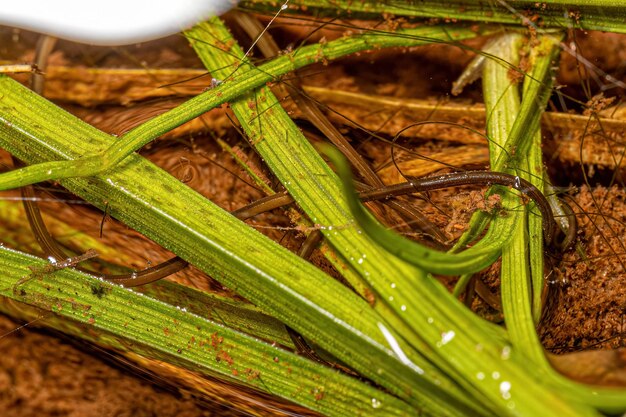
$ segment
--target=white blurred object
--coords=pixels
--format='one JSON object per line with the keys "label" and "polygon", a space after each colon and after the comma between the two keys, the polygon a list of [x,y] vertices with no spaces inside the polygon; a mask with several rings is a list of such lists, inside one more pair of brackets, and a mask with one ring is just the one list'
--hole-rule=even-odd
{"label": "white blurred object", "polygon": [[108,0],[100,1],[78,0],[32,0],[26,1],[11,0],[2,2],[0,9],[0,24],[34,31],[73,41],[98,45],[122,45],[146,41],[177,33],[212,16],[219,15],[236,6],[238,0]]}

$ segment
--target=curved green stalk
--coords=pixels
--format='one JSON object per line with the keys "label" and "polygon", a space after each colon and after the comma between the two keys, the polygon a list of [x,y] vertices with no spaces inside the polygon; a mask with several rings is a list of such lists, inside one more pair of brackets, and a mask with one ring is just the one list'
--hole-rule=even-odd
{"label": "curved green stalk", "polygon": [[[514,353],[530,360],[547,383],[566,397],[586,404],[608,413],[623,413],[626,409],[626,390],[587,386],[567,379],[556,372],[549,363],[536,331],[536,324],[541,314],[541,292],[543,288],[543,258],[544,254],[541,219],[532,212],[532,205],[523,209],[525,220],[519,224],[511,243],[503,252],[501,275],[501,291],[504,316]],[[525,169],[519,173],[538,187],[543,187],[543,165],[541,159],[541,134],[538,123],[531,123],[534,129],[525,135],[531,146],[520,146],[522,150],[517,159]],[[530,88],[536,81],[527,76],[524,84],[523,97],[525,101],[537,100],[537,91]],[[501,91],[507,87],[493,80],[492,76],[485,74],[484,79],[485,95],[490,91]],[[534,55],[535,63],[549,60],[549,56]],[[501,69],[501,77],[508,71]],[[538,120],[542,115],[538,114],[533,117]]]}
{"label": "curved green stalk", "polygon": [[352,177],[350,168],[342,162],[341,155],[335,148],[325,147],[324,152],[331,158],[342,181],[345,194],[349,196],[348,201],[351,211],[360,227],[371,239],[393,255],[409,263],[435,274],[452,275],[459,275],[477,272],[488,267],[500,257],[502,247],[506,245],[512,236],[512,229],[517,221],[516,216],[507,216],[506,220],[513,219],[512,223],[508,221],[498,222],[497,226],[490,228],[486,235],[475,245],[461,253],[449,253],[438,251],[408,239],[388,229],[375,220],[360,202],[356,192],[351,183]]}
{"label": "curved green stalk", "polygon": [[[543,299],[542,297],[545,286],[544,273],[544,256],[529,256],[530,266],[532,289],[532,312],[533,322],[537,325],[540,321],[543,310]],[[540,130],[533,137],[533,142],[529,151],[525,166],[525,171],[529,174],[525,177],[541,191],[544,192],[544,172],[541,143],[542,141]],[[529,248],[529,254],[540,254],[544,253],[544,242],[541,216],[537,212],[536,205],[531,202],[526,209],[527,213]]]}
{"label": "curved green stalk", "polygon": [[[510,131],[514,131],[516,117],[521,117],[528,109],[522,109],[518,83],[510,79],[509,69],[494,61],[490,61],[485,64],[483,75],[483,86],[486,110],[489,117],[487,126],[489,135],[494,144],[489,155],[493,166],[503,166],[503,162],[509,155],[504,151]],[[511,311],[511,300],[520,298],[529,299],[530,293],[523,296],[511,292],[509,286],[512,281],[524,280],[530,275],[529,268],[526,213],[526,208],[516,199],[519,208],[511,214],[521,220],[515,228],[511,244],[504,249],[502,255],[501,280],[503,304],[503,312],[514,349],[533,360],[538,358],[523,349],[527,341],[523,340],[519,326],[508,326],[511,316],[515,314],[515,319],[525,322],[524,318],[531,315],[529,303],[524,310]],[[519,142],[520,146],[516,150],[516,158],[509,157],[508,168],[527,180],[532,180],[532,171],[523,171],[519,168],[532,166],[533,170],[537,168],[529,159],[531,153],[541,153],[540,148],[532,150],[532,145],[536,145],[536,130],[524,135]],[[505,61],[516,62],[520,49],[520,39],[511,38],[507,41],[512,45],[498,44],[492,52]],[[532,49],[530,57],[532,65],[536,66],[544,61],[551,63],[552,58],[551,54],[540,53],[541,47]],[[524,98],[527,102],[536,100],[536,96],[529,92],[529,88],[535,81],[528,77],[524,85]],[[534,119],[540,119],[541,113],[535,112],[529,124],[534,125]],[[539,41],[549,45],[554,45],[553,41],[541,37]],[[539,155],[539,166],[540,176],[534,180],[541,183],[541,164]],[[551,89],[550,83],[543,88]],[[543,240],[541,230],[538,238]],[[543,258],[543,251],[539,257]]]}

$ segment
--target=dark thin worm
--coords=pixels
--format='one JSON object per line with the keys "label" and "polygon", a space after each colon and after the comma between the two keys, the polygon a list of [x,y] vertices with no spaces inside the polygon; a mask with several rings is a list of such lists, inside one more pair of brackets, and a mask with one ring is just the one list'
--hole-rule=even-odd
{"label": "dark thin worm", "polygon": [[338,369],[347,374],[357,377],[359,376],[351,369],[336,363],[330,362],[318,355],[316,351],[308,344],[304,337],[290,327],[285,325],[287,332],[295,346],[298,353],[303,356],[309,359],[334,369]]}
{"label": "dark thin worm", "polygon": [[303,257],[301,258],[307,259],[310,257],[314,250],[317,246],[323,239],[323,235],[320,230],[313,230],[309,235],[303,243],[300,248],[298,252],[298,256]]}
{"label": "dark thin worm", "polygon": [[[264,197],[250,204],[230,212],[242,221],[265,212],[291,204],[295,201],[286,191],[283,191],[272,195]],[[398,203],[397,201],[392,200],[382,202],[389,205],[401,214],[405,214],[405,220],[408,216],[413,222],[421,220],[412,216],[412,211],[404,211],[407,207]],[[429,236],[438,236],[441,234],[432,234],[432,228],[422,225],[421,229]],[[371,187],[361,183],[357,183],[356,186],[361,189],[368,190],[380,190],[381,188],[372,189]],[[433,244],[439,244],[436,240]]]}
{"label": "dark thin worm", "polygon": [[[528,181],[522,178],[508,174],[486,171],[466,171],[431,177],[413,179],[409,182],[360,191],[358,195],[364,201],[382,200],[402,195],[464,185],[490,185],[494,184],[509,186],[523,193],[535,202],[542,215],[542,227],[544,231],[544,238],[547,243],[563,249],[569,248],[576,238],[576,220],[571,209],[568,204],[562,201],[562,205],[567,212],[570,226],[561,242],[556,242],[557,227],[551,207],[543,193]],[[295,200],[284,191],[261,199],[231,213],[242,219],[246,219],[266,211],[290,204]],[[362,184],[361,188],[368,187]]]}
{"label": "dark thin worm", "polygon": [[[295,201],[286,191],[283,191],[272,195],[264,197],[250,204],[230,212],[241,220],[245,220],[265,212],[291,204]],[[383,201],[383,203],[389,205],[398,212],[405,215],[404,218],[415,222],[419,222],[421,218],[412,216],[414,210],[408,210],[408,206],[403,205],[393,199],[389,201]],[[420,224],[420,229],[422,229],[427,236],[439,236],[440,233],[436,234],[432,233],[432,228],[427,225]],[[357,183],[356,186],[361,189],[369,190],[373,190],[371,187],[361,183]],[[435,239],[431,244],[442,249],[446,247]],[[380,188],[375,189],[379,190]]]}
{"label": "dark thin worm", "polygon": [[502,311],[502,306],[499,295],[494,294],[489,287],[485,284],[483,280],[478,277],[476,277],[474,284],[474,291],[491,307],[496,310],[500,312]]}
{"label": "dark thin worm", "polygon": [[[426,236],[432,237],[429,245],[441,250],[445,250],[448,248],[444,242],[446,238],[436,225],[426,218],[424,214],[416,208],[410,205],[406,204],[394,199],[382,199],[381,203],[387,205],[398,213],[409,225],[413,224],[417,225],[417,228]],[[355,186],[358,192],[363,192],[374,189],[373,187],[359,182],[355,182]]]}
{"label": "dark thin worm", "polygon": [[359,196],[365,201],[384,198],[388,198],[414,192],[421,192],[463,185],[490,185],[495,184],[509,186],[519,191],[532,199],[542,214],[542,221],[545,241],[553,245],[557,226],[549,203],[541,191],[529,182],[517,176],[504,173],[485,171],[465,171],[432,177],[413,179],[409,182],[398,184],[360,193]]}
{"label": "dark thin worm", "polygon": [[245,206],[230,212],[240,220],[245,220],[265,212],[288,205],[294,202],[294,199],[285,191],[283,191],[278,193],[267,196],[253,202]]}
{"label": "dark thin worm", "polygon": [[[28,219],[36,239],[45,255],[57,260],[58,264],[64,262],[68,257],[58,243],[50,233],[45,225],[38,206],[35,201],[35,195],[31,186],[23,187],[22,194],[24,198],[24,205]],[[144,285],[159,280],[179,271],[187,266],[187,262],[178,257],[175,257],[167,261],[158,264],[152,267],[136,272],[121,274],[99,274],[104,279],[109,280],[128,287]],[[74,265],[74,269],[90,274],[94,274],[94,272]]]}
{"label": "dark thin worm", "polygon": [[332,367],[332,364],[323,359],[311,348],[303,337],[297,332],[290,327],[285,325],[285,328],[292,341],[293,342],[297,352],[303,356],[309,359],[327,366]]}

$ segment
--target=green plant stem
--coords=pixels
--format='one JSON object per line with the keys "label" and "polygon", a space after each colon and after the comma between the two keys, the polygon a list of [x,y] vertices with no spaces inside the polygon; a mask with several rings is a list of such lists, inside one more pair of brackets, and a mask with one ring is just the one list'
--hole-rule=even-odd
{"label": "green plant stem", "polygon": [[[538,2],[530,0],[496,0],[492,1],[476,0],[455,0],[443,2],[435,0],[410,1],[406,0],[392,0],[379,2],[368,0],[360,1],[338,0],[291,0],[289,11],[298,12],[305,8],[310,13],[332,17],[339,15],[348,15],[354,18],[388,15],[432,19],[439,19],[447,21],[467,20],[492,23],[533,25],[540,30],[548,28],[556,29],[571,28],[626,33],[626,7],[623,3],[610,0],[549,0]],[[277,4],[269,0],[247,0],[239,5],[243,8],[275,13]]]}
{"label": "green plant stem", "polygon": [[[16,282],[31,274],[31,268],[44,268],[49,264],[41,259],[0,247],[0,295],[55,313],[48,320],[58,328],[73,334],[89,333],[91,339],[111,347],[125,350],[132,346],[133,351],[208,375],[218,375],[224,379],[285,397],[325,414],[352,416],[356,414],[404,415],[411,412],[406,404],[366,384],[321,365],[165,303],[70,269],[59,270],[30,280],[16,288]],[[372,398],[380,402],[380,408],[372,407]]]}
{"label": "green plant stem", "polygon": [[[537,56],[550,56],[550,59],[542,59],[538,60],[527,75],[533,82],[528,84],[528,88],[525,92],[529,98],[522,101],[512,126],[505,127],[506,131],[504,144],[496,145],[490,145],[497,154],[491,161],[491,170],[504,172],[508,169],[521,166],[520,159],[522,155],[526,155],[528,148],[532,142],[532,132],[536,132],[540,124],[540,117],[547,104],[551,91],[552,76],[551,67],[558,54],[558,48],[549,49],[550,45],[544,43],[536,53]],[[482,212],[476,212],[472,217],[469,228],[454,246],[455,251],[466,245],[482,232],[487,224],[487,216]],[[488,115],[487,128],[492,123],[496,123],[495,127],[503,123],[496,120],[499,115],[503,120],[510,119],[509,110],[503,110],[500,114]],[[499,75],[500,79],[505,83],[510,75],[510,65],[505,61],[499,61],[501,66],[507,70],[506,75]],[[490,100],[494,103],[501,99],[491,91],[485,91],[485,102]],[[507,106],[519,107],[508,99]],[[495,66],[485,64],[490,68],[496,68]]]}
{"label": "green plant stem", "polygon": [[[542,297],[545,286],[544,271],[544,256],[530,256],[530,266],[532,290],[532,312],[533,322],[538,326],[543,310],[543,299]],[[528,157],[525,166],[525,170],[528,174],[524,177],[543,192],[544,190],[544,173],[541,142],[541,132],[537,131],[533,138]],[[535,254],[544,253],[544,243],[541,217],[537,212],[536,205],[532,202],[528,204],[527,213],[529,248],[529,254]]]}
{"label": "green plant stem", "polygon": [[[252,304],[227,298],[213,293],[204,292],[166,280],[163,280],[133,289],[171,305],[180,306],[195,314],[213,317],[223,325],[269,342],[274,342],[286,347],[295,348],[282,323],[264,314]],[[0,224],[4,225],[1,240],[8,247],[24,249],[37,253],[41,250],[30,228],[21,202],[0,200]],[[104,258],[129,263],[135,260],[125,252],[124,248],[115,249],[55,218],[50,218],[47,222],[57,233],[62,230],[63,236],[58,237],[59,241],[69,243],[72,252],[78,254],[90,249],[95,250],[99,256],[98,263]],[[119,270],[127,273],[128,269],[106,262],[102,263],[108,268],[119,268]]]}
{"label": "green plant stem", "polygon": [[[626,408],[626,390],[585,386],[566,379],[557,373],[550,365],[536,331],[536,325],[541,314],[541,293],[544,284],[543,271],[543,260],[544,252],[542,235],[541,218],[532,212],[532,204],[524,208],[525,221],[518,226],[511,243],[503,252],[501,276],[501,289],[503,310],[512,345],[516,352],[529,360],[546,381],[551,386],[573,401],[578,401],[609,413],[622,413]],[[525,136],[531,146],[521,146],[516,163],[523,168],[518,173],[538,187],[543,187],[543,167],[541,155],[541,134],[538,124],[530,123],[535,130],[527,132]],[[524,82],[523,101],[537,101],[537,91],[530,87],[538,81],[527,75]],[[489,91],[498,90],[492,83],[492,77],[485,75],[485,94]],[[547,60],[542,54],[535,54],[530,57],[535,65]],[[500,68],[500,77],[507,77],[508,70]],[[540,115],[535,114],[534,118],[539,119]]]}
{"label": "green plant stem", "polygon": [[[520,110],[521,106],[518,83],[510,79],[510,70],[496,61],[486,61],[483,74],[483,91],[488,119],[488,134],[494,144],[489,155],[493,165],[502,166],[506,156],[511,155],[506,143],[515,123],[515,119],[528,110]],[[504,317],[507,325],[512,314],[510,301],[520,299],[527,300],[531,295],[515,293],[510,287],[512,281],[530,279],[528,249],[526,207],[521,205],[518,197],[506,204],[511,208],[518,206],[517,210],[511,212],[511,216],[519,217],[521,221],[516,225],[511,243],[503,251],[502,256],[501,279]],[[508,169],[528,180],[532,179],[531,172],[520,170],[532,164],[529,160],[531,152],[540,152],[540,148],[532,150],[532,145],[536,145],[536,131],[533,131],[521,138],[516,153],[516,158],[509,157]],[[502,36],[503,43],[497,44],[489,52],[506,62],[516,63],[519,56],[521,37],[514,38]],[[528,341],[524,340],[519,326],[507,326],[514,349],[534,362],[536,357],[522,347],[528,345]],[[552,55],[543,53],[541,46],[533,48],[529,62],[535,67],[546,61],[551,64]],[[529,92],[529,86],[536,81],[529,76],[524,85],[524,101],[535,101],[538,97]],[[516,315],[531,316],[530,304],[526,304],[524,309],[516,309]],[[539,41],[549,45],[555,45],[550,39],[542,38]],[[529,291],[530,286],[524,286],[522,291]],[[546,84],[543,88],[550,89],[552,84]],[[521,166],[516,162],[520,160],[524,161]],[[538,120],[542,114],[535,113]],[[523,322],[528,323],[523,319],[519,319]]]}
{"label": "green plant stem", "polygon": [[252,179],[254,184],[262,190],[267,195],[272,195],[276,192],[264,181],[259,176],[256,172],[254,172],[253,168],[246,163],[233,149],[233,148],[224,141],[218,138],[216,141],[222,150],[228,153],[235,161],[239,167],[245,171],[248,176]]}

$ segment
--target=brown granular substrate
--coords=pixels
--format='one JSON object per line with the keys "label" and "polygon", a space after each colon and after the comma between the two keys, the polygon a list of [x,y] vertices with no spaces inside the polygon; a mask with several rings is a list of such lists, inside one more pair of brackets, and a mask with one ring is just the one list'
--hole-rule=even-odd
{"label": "brown granular substrate", "polygon": [[[95,350],[90,354],[57,337],[27,329],[20,329],[0,338],[0,409],[3,417],[57,416],[72,417],[99,416],[105,417],[142,417],[165,416],[195,417],[221,415],[228,409],[214,404],[210,411],[179,393],[166,391],[126,369],[118,368],[100,359],[109,356],[105,351]],[[5,334],[17,328],[20,324],[4,316],[0,316],[0,334]]]}
{"label": "brown granular substrate", "polygon": [[549,279],[552,283],[551,307],[540,328],[540,334],[547,349],[556,352],[568,352],[591,348],[600,349],[624,347],[624,339],[626,303],[625,245],[626,227],[626,192],[620,187],[615,186],[610,188],[598,187],[592,190],[583,186],[572,205],[576,212],[579,226],[579,250],[570,250],[565,254]]}

